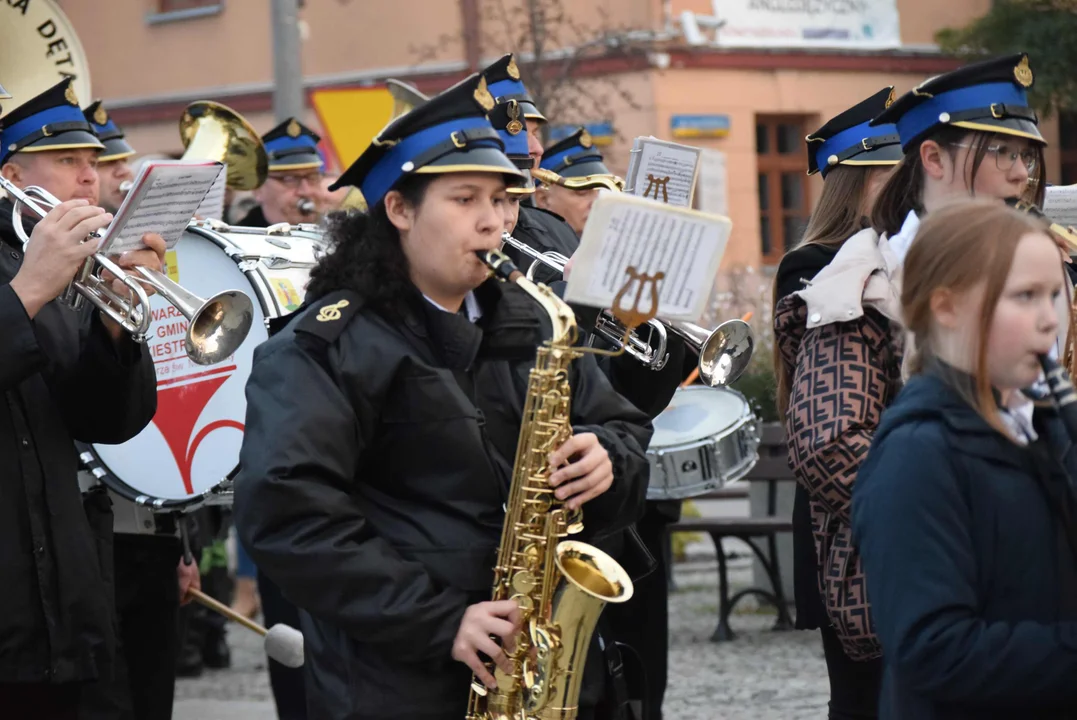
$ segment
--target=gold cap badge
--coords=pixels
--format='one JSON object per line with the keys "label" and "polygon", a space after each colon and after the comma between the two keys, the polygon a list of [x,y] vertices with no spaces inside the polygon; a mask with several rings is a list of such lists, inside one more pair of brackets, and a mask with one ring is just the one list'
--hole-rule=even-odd
{"label": "gold cap badge", "polygon": [[1014,69],[1014,75],[1017,82],[1023,87],[1028,88],[1032,86],[1034,79],[1029,63],[1027,55],[1022,57],[1021,61]]}
{"label": "gold cap badge", "polygon": [[510,100],[506,110],[510,121],[506,124],[506,130],[509,134],[514,136],[518,134],[524,129],[524,125],[520,120],[520,112],[519,105],[517,100]]}
{"label": "gold cap badge", "polygon": [[94,122],[98,125],[105,125],[108,121],[108,116],[106,112],[103,107],[99,105],[95,111],[93,116]]}
{"label": "gold cap badge", "polygon": [[891,87],[889,95],[885,103],[885,108],[888,108],[895,102],[896,98],[895,91],[893,87]]}
{"label": "gold cap badge", "polygon": [[293,138],[297,138],[301,133],[301,129],[297,121],[293,118],[287,127],[286,131],[289,136]]}
{"label": "gold cap badge", "polygon": [[72,86],[69,83],[65,91],[65,99],[71,104],[75,106],[79,106],[79,102],[76,94]]}
{"label": "gold cap badge", "polygon": [[480,80],[473,94],[474,98],[483,109],[488,112],[492,110],[495,106],[495,102],[493,97],[489,92],[486,81],[484,77],[480,77]]}
{"label": "gold cap badge", "polygon": [[581,133],[579,137],[579,145],[584,148],[591,148],[593,145],[593,140],[591,136],[585,128]]}
{"label": "gold cap badge", "polygon": [[513,56],[507,66],[506,71],[510,78],[516,80],[520,80],[520,72]]}

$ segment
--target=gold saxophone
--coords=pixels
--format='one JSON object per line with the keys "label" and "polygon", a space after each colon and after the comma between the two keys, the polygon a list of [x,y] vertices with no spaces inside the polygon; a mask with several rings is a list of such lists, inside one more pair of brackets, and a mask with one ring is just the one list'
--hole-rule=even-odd
{"label": "gold saxophone", "polygon": [[473,678],[466,720],[573,720],[577,715],[583,670],[595,625],[606,602],[627,602],[634,590],[627,572],[609,555],[586,543],[561,539],[582,529],[582,513],[568,511],[554,495],[547,481],[552,471],[547,458],[571,436],[569,365],[584,352],[575,346],[577,332],[574,312],[546,286],[528,281],[501,251],[489,251],[478,255],[502,281],[515,282],[545,309],[553,326],[553,337],[539,348],[529,381],[493,586],[493,600],[515,599],[521,609],[523,625],[509,658],[514,669],[510,675],[491,665],[498,687],[492,691]]}

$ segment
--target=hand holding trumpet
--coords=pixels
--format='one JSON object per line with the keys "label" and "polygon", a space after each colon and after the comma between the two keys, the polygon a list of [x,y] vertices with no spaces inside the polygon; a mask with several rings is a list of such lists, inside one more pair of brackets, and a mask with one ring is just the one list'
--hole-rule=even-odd
{"label": "hand holding trumpet", "polygon": [[70,282],[84,261],[96,252],[98,246],[93,242],[84,242],[90,234],[108,226],[112,219],[112,215],[82,199],[64,202],[51,209],[33,229],[22,266],[10,284],[22,302],[29,317],[33,318],[43,306],[60,295]]}

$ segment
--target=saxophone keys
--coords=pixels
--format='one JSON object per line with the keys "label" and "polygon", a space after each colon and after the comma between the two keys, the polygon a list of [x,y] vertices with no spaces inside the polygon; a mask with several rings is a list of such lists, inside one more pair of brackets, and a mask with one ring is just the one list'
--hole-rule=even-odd
{"label": "saxophone keys", "polygon": [[526,599],[529,603],[532,602],[529,596],[537,586],[537,580],[534,574],[527,570],[521,570],[514,574],[511,582],[513,590],[523,596],[528,596]]}

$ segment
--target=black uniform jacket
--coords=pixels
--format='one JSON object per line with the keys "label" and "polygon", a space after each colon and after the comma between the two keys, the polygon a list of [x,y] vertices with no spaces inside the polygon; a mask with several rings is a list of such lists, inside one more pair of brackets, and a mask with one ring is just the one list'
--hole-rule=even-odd
{"label": "black uniform jacket", "polygon": [[256,205],[241,219],[236,224],[237,226],[250,227],[267,228],[270,224],[266,218],[261,205]]}
{"label": "black uniform jacket", "polygon": [[[55,301],[45,306],[31,321],[9,284],[21,265],[23,252],[10,224],[11,205],[5,201],[0,206],[0,391],[0,584],[0,682],[68,682],[94,679],[111,658],[113,642],[112,613],[107,586],[111,549],[105,538],[91,529],[76,479],[78,461],[73,440],[116,444],[134,437],[152,418],[156,409],[156,377],[149,354],[129,339],[116,346],[94,311],[75,312]],[[102,527],[111,528],[111,513]]]}
{"label": "black uniform jacket", "polygon": [[[524,397],[522,379],[544,331],[535,303],[516,287],[489,281],[477,291],[484,313],[479,323],[437,309],[417,295],[402,308],[404,322],[388,320],[349,293],[333,293],[294,315],[289,324],[258,349],[247,389],[248,410],[235,501],[236,524],[254,560],[296,605],[310,613],[322,636],[307,644],[308,660],[316,669],[311,711],[319,718],[416,719],[463,717],[471,670],[451,658],[451,646],[466,607],[491,597],[492,572],[501,533]],[[643,510],[647,472],[644,450],[652,431],[648,419],[614,392],[588,355],[574,362],[570,374],[574,430],[595,433],[612,458],[615,480],[611,490],[584,506],[585,539],[621,530],[636,520]],[[351,708],[339,705],[341,697],[350,698]]]}

